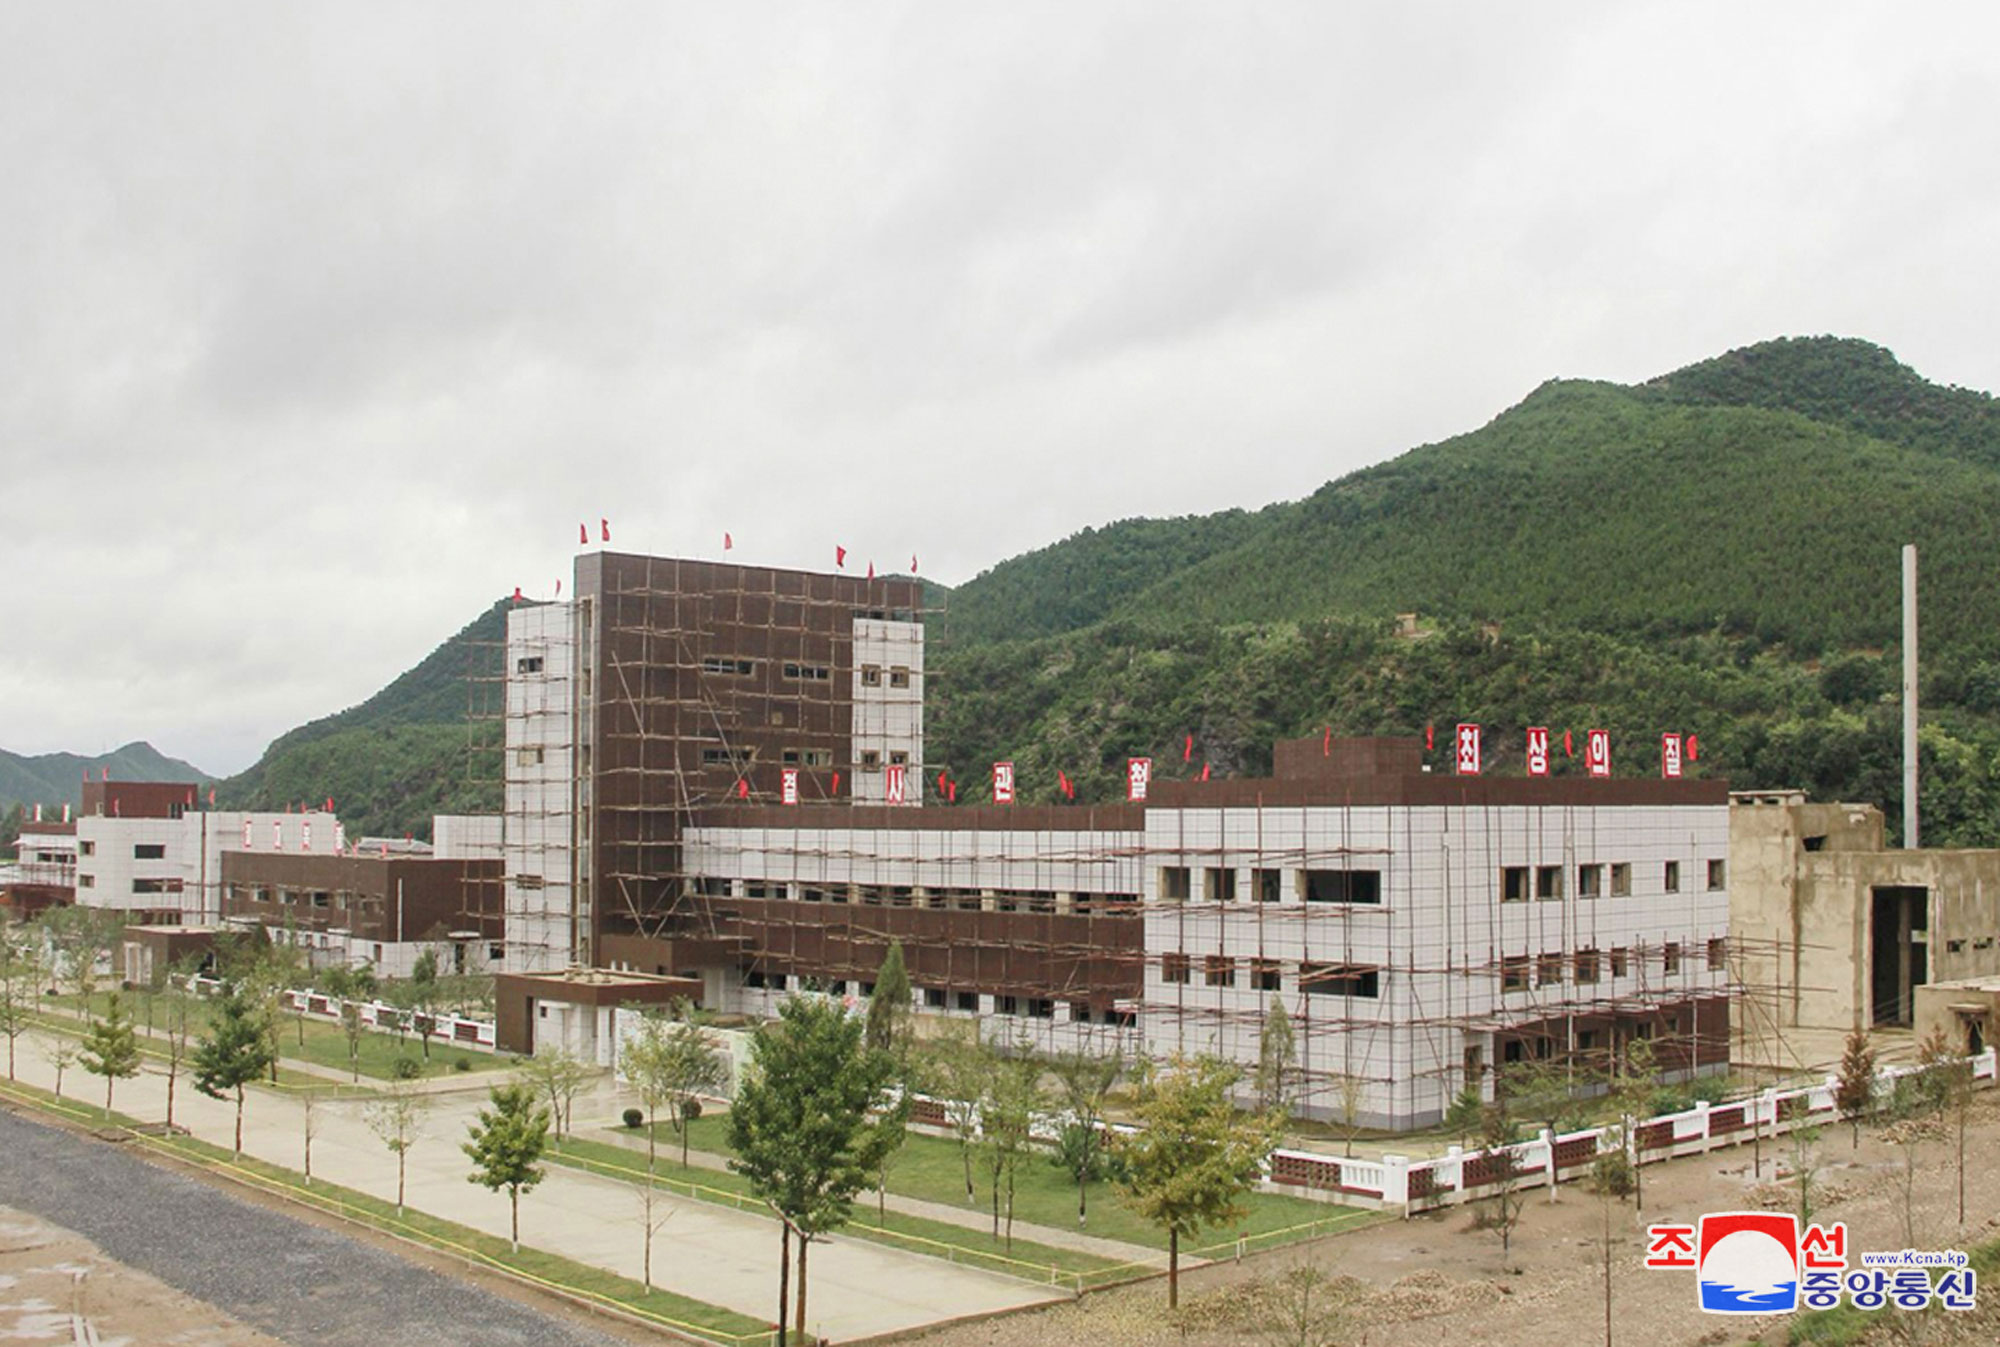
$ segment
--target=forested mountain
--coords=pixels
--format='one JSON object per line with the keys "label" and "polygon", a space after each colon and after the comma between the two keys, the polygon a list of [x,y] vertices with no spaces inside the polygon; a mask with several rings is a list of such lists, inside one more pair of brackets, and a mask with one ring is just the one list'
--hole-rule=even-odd
{"label": "forested mountain", "polygon": [[[1080,800],[1113,798],[1125,755],[1154,755],[1167,773],[1268,771],[1271,740],[1297,734],[1411,732],[1468,718],[1490,725],[1494,771],[1515,770],[1520,727],[1611,728],[1618,774],[1651,773],[1661,731],[1699,734],[1702,771],[1754,788],[1789,785],[1900,810],[1894,667],[1902,542],[1924,549],[1926,842],[2000,845],[2000,588],[1988,579],[2000,571],[2000,411],[1988,394],[1932,385],[1868,343],[1815,337],[1749,347],[1636,386],[1552,381],[1484,427],[1341,478],[1300,501],[1197,518],[1117,522],[997,565],[948,596],[948,614],[932,629],[929,759],[975,783],[998,757],[1017,761],[1023,799],[1053,799],[1057,768],[1078,779]],[[497,807],[497,790],[467,774],[466,669],[497,670],[498,608],[368,703],[285,736],[229,793],[260,805],[332,794],[365,812],[367,830],[420,831],[432,808]],[[1420,613],[1424,635],[1396,636],[1393,615]]]}
{"label": "forested mountain", "polygon": [[496,812],[500,808],[496,724],[468,724],[468,712],[497,708],[507,602],[492,605],[419,663],[366,701],[288,732],[270,745],[256,764],[217,785],[218,807],[273,809],[332,798],[352,836],[413,834],[427,839],[434,813]]}
{"label": "forested mountain", "polygon": [[63,803],[76,806],[81,800],[81,783],[86,772],[94,778],[108,769],[114,779],[129,780],[202,782],[209,777],[187,762],[164,755],[147,742],[133,742],[103,755],[87,756],[64,752],[26,756],[0,749],[0,812],[16,804],[53,806],[58,814]]}

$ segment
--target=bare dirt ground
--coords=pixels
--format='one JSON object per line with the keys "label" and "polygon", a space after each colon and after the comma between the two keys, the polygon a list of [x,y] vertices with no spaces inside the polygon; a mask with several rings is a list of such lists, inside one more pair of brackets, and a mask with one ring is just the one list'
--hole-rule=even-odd
{"label": "bare dirt ground", "polygon": [[94,1244],[71,1232],[13,1208],[0,1206],[0,1340],[24,1343],[93,1343],[106,1347],[144,1344],[165,1347],[282,1347],[276,1340],[255,1331],[218,1309],[172,1289],[151,1276],[106,1257]]}
{"label": "bare dirt ground", "polygon": [[[931,1347],[1047,1347],[1074,1342],[1106,1347],[1366,1344],[1370,1347],[1439,1347],[1440,1343],[1513,1347],[1560,1347],[1607,1342],[1603,1242],[1609,1217],[1612,1255],[1611,1343],[1655,1346],[1785,1342],[1790,1317],[1722,1318],[1698,1310],[1693,1273],[1644,1268],[1645,1224],[1741,1209],[1797,1210],[1796,1147],[1788,1137],[1763,1144],[1761,1183],[1748,1145],[1646,1167],[1643,1217],[1629,1201],[1601,1200],[1580,1183],[1563,1187],[1551,1203],[1546,1188],[1530,1191],[1505,1264],[1497,1234],[1476,1227],[1471,1208],[1461,1207],[1183,1275],[1181,1313],[1169,1315],[1164,1280],[1147,1281],[1053,1308],[940,1329],[914,1339]],[[1846,1126],[1827,1129],[1807,1153],[1815,1219],[1848,1223],[1850,1266],[1864,1249],[1964,1248],[2000,1235],[2000,1098],[1979,1098],[1967,1135],[1966,1224],[1958,1225],[1956,1138],[1945,1129],[1915,1145],[1915,1165],[1906,1171],[1906,1149],[1864,1125],[1857,1149]],[[1915,1315],[1883,1309],[1877,1337],[1889,1342],[1899,1316],[1929,1344],[2000,1343],[2000,1281],[1978,1287],[1980,1307],[1967,1314]],[[1304,1264],[1334,1279],[1314,1308],[1345,1297],[1348,1303],[1310,1325],[1279,1326],[1282,1278]]]}

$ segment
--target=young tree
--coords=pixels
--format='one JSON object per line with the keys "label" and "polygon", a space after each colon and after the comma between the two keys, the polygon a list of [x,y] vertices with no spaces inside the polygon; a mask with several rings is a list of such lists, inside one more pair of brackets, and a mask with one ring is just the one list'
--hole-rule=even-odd
{"label": "young tree", "polygon": [[1352,1157],[1354,1144],[1360,1130],[1361,1109],[1365,1099],[1366,1082],[1363,1077],[1342,1071],[1334,1077],[1335,1120],[1341,1131],[1347,1156]]}
{"label": "young tree", "polygon": [[671,1206],[661,1209],[657,1218],[655,1214],[659,1196],[650,1175],[645,1181],[633,1185],[640,1199],[643,1231],[642,1284],[645,1292],[650,1293],[652,1289],[650,1275],[652,1248],[655,1235],[673,1213]]}
{"label": "young tree", "polygon": [[300,1094],[302,1109],[303,1168],[305,1186],[310,1187],[312,1183],[312,1145],[319,1128],[318,1102],[319,1096],[317,1090],[307,1089]]}
{"label": "young tree", "polygon": [[987,1094],[999,1058],[979,1035],[977,1024],[956,1023],[931,1043],[924,1062],[926,1076],[942,1099],[943,1106],[959,1147],[967,1206],[976,1202],[973,1169],[973,1151],[980,1132],[980,1100]]}
{"label": "young tree", "polygon": [[[414,963],[411,975],[399,988],[399,1002],[411,1012],[419,1035],[422,1054],[426,1061],[431,1057],[429,1042],[435,1031],[438,1018],[442,1011],[446,988],[439,974],[437,951],[427,947]],[[559,1137],[567,1119],[558,1113],[556,1120]]]}
{"label": "young tree", "polygon": [[655,1113],[665,1107],[672,1127],[682,1140],[682,1167],[687,1168],[690,1124],[700,1113],[700,1097],[721,1091],[728,1081],[728,1064],[693,1015],[693,1008],[684,1000],[675,1003],[671,1023],[651,1014],[644,1017],[637,1033],[623,1050],[623,1064],[648,1111],[649,1175],[655,1165]]}
{"label": "young tree", "polygon": [[1814,1200],[1817,1188],[1816,1178],[1820,1168],[1819,1142],[1821,1138],[1821,1129],[1815,1126],[1796,1126],[1790,1134],[1794,1149],[1793,1174],[1797,1198],[1797,1210],[1800,1226],[1810,1225],[1815,1211]]}
{"label": "young tree", "polygon": [[1479,1086],[1475,1084],[1468,1084],[1453,1099],[1442,1119],[1442,1127],[1462,1148],[1470,1136],[1478,1132],[1485,1106]]}
{"label": "young tree", "polygon": [[808,1253],[811,1242],[850,1220],[853,1201],[874,1170],[880,1137],[869,1121],[869,1111],[881,1105],[893,1069],[885,1055],[867,1050],[860,1021],[846,1017],[838,1006],[814,998],[794,997],[781,1004],[779,1019],[761,1024],[752,1037],[752,1062],[728,1116],[733,1170],[746,1176],[756,1196],[767,1202],[799,1238],[795,1324],[802,1342],[806,1325]]}
{"label": "young tree", "polygon": [[[179,988],[174,986],[174,972],[170,972],[163,1030],[167,1063],[166,1125],[170,1131],[174,1126],[174,1110],[179,1079],[189,1060],[193,1015],[191,996],[185,980]],[[186,961],[176,966],[176,972],[185,969],[187,976],[192,976],[192,962]]]}
{"label": "young tree", "polygon": [[373,970],[365,965],[358,968],[337,964],[321,975],[320,988],[338,1003],[341,1026],[348,1046],[352,1081],[359,1083],[359,1058],[366,1027],[362,1017],[362,1003],[376,996],[378,989]]}
{"label": "young tree", "polygon": [[1865,1031],[1857,1025],[1847,1036],[1835,1090],[1835,1103],[1841,1115],[1851,1122],[1852,1146],[1857,1150],[1860,1121],[1873,1109],[1876,1090],[1876,1054]]}
{"label": "young tree", "polygon": [[547,1102],[558,1143],[569,1132],[575,1099],[594,1073],[594,1069],[564,1047],[547,1052],[539,1052],[525,1064],[524,1076],[533,1089]]}
{"label": "young tree", "polygon": [[900,942],[891,942],[879,969],[866,1013],[865,1042],[871,1050],[885,1053],[900,1062],[907,1054],[912,1008],[912,991]]}
{"label": "young tree", "polygon": [[538,1103],[532,1090],[525,1084],[512,1083],[490,1089],[490,1107],[479,1110],[476,1122],[469,1125],[470,1140],[461,1147],[474,1163],[474,1171],[467,1179],[495,1191],[506,1187],[510,1200],[510,1242],[514,1252],[519,1253],[518,1204],[520,1194],[535,1187],[546,1174],[538,1163],[547,1148],[551,1119],[551,1109]]}
{"label": "young tree", "polygon": [[8,1045],[8,1079],[15,1079],[17,1040],[32,1024],[45,974],[39,954],[39,945],[18,944],[10,932],[0,935],[0,1031],[6,1034]]}
{"label": "young tree", "polygon": [[1513,1148],[1517,1126],[1508,1113],[1505,1096],[1501,1095],[1483,1112],[1480,1155],[1488,1174],[1492,1192],[1474,1218],[1478,1226],[1498,1233],[1502,1243],[1502,1264],[1504,1268],[1511,1253],[1511,1235],[1521,1218],[1526,1198],[1520,1188],[1521,1168],[1518,1154]]}
{"label": "young tree", "polygon": [[1104,1112],[1109,1095],[1126,1066],[1119,1054],[1100,1056],[1079,1051],[1061,1054],[1050,1064],[1069,1120],[1058,1134],[1057,1163],[1078,1182],[1078,1228],[1087,1226],[1087,1195],[1089,1183],[1102,1177],[1105,1171],[1105,1141]]}
{"label": "young tree", "polygon": [[1347,1299],[1339,1295],[1327,1274],[1311,1262],[1301,1261],[1278,1276],[1260,1317],[1260,1325],[1273,1347],[1322,1347],[1335,1341],[1345,1319]]}
{"label": "young tree", "polygon": [[1267,1114],[1288,1116],[1291,1102],[1291,1085],[1296,1069],[1296,1039],[1289,1015],[1280,996],[1274,994],[1266,1013],[1260,1039],[1259,1061],[1255,1081],[1261,1108]]}
{"label": "young tree", "polygon": [[1660,1074],[1652,1044],[1648,1039],[1634,1039],[1626,1044],[1622,1055],[1614,1065],[1608,1085],[1608,1099],[1619,1110],[1621,1142],[1628,1152],[1631,1184],[1637,1213],[1643,1213],[1643,1158],[1637,1122],[1649,1112],[1651,1097],[1659,1086]]}
{"label": "young tree", "polygon": [[1031,1144],[1031,1129],[1035,1113],[1044,1100],[1040,1088],[1041,1064],[1022,1043],[1013,1055],[1000,1060],[981,1104],[982,1126],[982,1150],[990,1176],[994,1238],[1000,1238],[1004,1192],[1006,1242],[1010,1250],[1015,1189],[1020,1160]]}
{"label": "young tree", "polygon": [[79,1048],[68,1038],[56,1037],[48,1041],[42,1048],[43,1056],[55,1070],[54,1094],[59,1101],[62,1097],[63,1081],[67,1069],[76,1063],[79,1057]]}
{"label": "young tree", "polygon": [[1142,1076],[1135,1112],[1142,1131],[1119,1141],[1127,1200],[1136,1212],[1169,1235],[1169,1306],[1178,1306],[1178,1260],[1181,1239],[1209,1226],[1239,1220],[1245,1212],[1238,1200],[1259,1181],[1262,1163],[1280,1131],[1274,1118],[1238,1115],[1229,1097],[1241,1075],[1235,1067],[1210,1057],[1175,1057],[1164,1070],[1149,1066]]}
{"label": "young tree", "polygon": [[140,1052],[132,1022],[125,1013],[120,994],[114,992],[110,996],[105,1016],[87,1029],[78,1059],[87,1071],[104,1077],[106,1081],[105,1111],[111,1112],[115,1079],[137,1076],[140,1063]]}
{"label": "young tree", "polygon": [[123,919],[116,911],[75,905],[50,907],[37,918],[52,953],[50,971],[53,978],[68,978],[86,1016],[91,1014],[90,999],[96,984],[96,966],[99,958],[116,949],[123,927]]}
{"label": "young tree", "polygon": [[369,1128],[397,1158],[397,1215],[403,1216],[407,1155],[420,1138],[429,1101],[428,1096],[418,1092],[410,1082],[393,1082],[364,1108],[364,1121]]}
{"label": "young tree", "polygon": [[275,1058],[264,1002],[239,988],[232,988],[217,1001],[209,1032],[198,1040],[192,1061],[195,1087],[203,1094],[220,1100],[233,1096],[235,1103],[234,1154],[241,1159],[244,1086],[272,1068]]}

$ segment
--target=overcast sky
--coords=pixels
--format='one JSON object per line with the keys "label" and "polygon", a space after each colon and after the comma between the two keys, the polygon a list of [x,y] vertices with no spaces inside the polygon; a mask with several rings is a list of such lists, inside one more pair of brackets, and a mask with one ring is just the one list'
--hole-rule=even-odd
{"label": "overcast sky", "polygon": [[0,748],[94,753],[140,737],[218,774],[243,768],[282,730],[363,699],[516,584],[541,597],[570,572],[578,521],[609,516],[618,549],[713,556],[727,528],[744,562],[830,568],[833,547],[954,582],[1093,523],[1295,499],[1332,477],[1484,422],[1554,375],[1634,381],[1769,336],[1830,332],[1878,340],[1932,379],[1994,389],[2000,314],[2000,11],[1989,5],[1024,5],[153,5],[0,6],[0,428],[10,600],[0,655]]}

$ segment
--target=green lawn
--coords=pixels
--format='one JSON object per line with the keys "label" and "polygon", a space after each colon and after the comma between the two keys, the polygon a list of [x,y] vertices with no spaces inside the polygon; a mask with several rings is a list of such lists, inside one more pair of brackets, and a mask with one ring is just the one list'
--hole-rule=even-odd
{"label": "green lawn", "polygon": [[[407,1058],[420,1066],[422,1077],[509,1069],[514,1063],[510,1056],[458,1048],[441,1038],[432,1037],[428,1061],[416,1035],[401,1036],[365,1029],[360,1039],[358,1064],[360,1077],[381,1080],[394,1079],[397,1058]],[[340,1025],[317,1019],[304,1019],[288,1011],[283,1017],[280,1050],[284,1056],[341,1071],[352,1072],[347,1035]],[[126,1009],[140,1031],[142,1045],[147,1044],[149,1027],[155,1036],[163,1034],[169,1008],[169,994],[122,993]],[[77,1017],[83,1005],[76,996],[45,997],[42,1008],[50,1012]],[[90,1013],[96,1017],[105,1013],[110,993],[102,991],[90,997]],[[197,1016],[195,1034],[206,1028],[206,1002],[196,997]]]}
{"label": "green lawn", "polygon": [[[506,1240],[407,1208],[400,1218],[391,1202],[320,1180],[307,1187],[296,1172],[247,1157],[235,1160],[229,1150],[187,1137],[145,1138],[146,1145],[209,1167],[224,1168],[269,1190],[389,1232],[525,1275],[534,1280],[729,1344],[764,1344],[771,1339],[769,1324],[726,1309],[661,1290],[647,1291],[636,1281],[524,1245],[516,1254]],[[0,1082],[0,1093],[96,1125],[137,1126],[136,1120],[75,1099],[55,1100],[50,1093],[18,1082]],[[636,1215],[632,1221],[635,1245],[641,1236]],[[524,1226],[532,1234],[532,1206]]]}
{"label": "green lawn", "polygon": [[[957,1141],[911,1132],[888,1172],[888,1189],[893,1193],[983,1213],[991,1210],[991,1189],[976,1146],[973,1153],[975,1201],[965,1202],[964,1169]],[[1377,1213],[1287,1196],[1253,1193],[1242,1199],[1248,1214],[1238,1226],[1205,1231],[1190,1243],[1206,1248],[1231,1243],[1240,1235],[1254,1238],[1253,1249],[1289,1242],[1280,1232],[1295,1232],[1291,1238],[1310,1238],[1373,1218]],[[1074,1180],[1051,1163],[1044,1152],[1024,1156],[1015,1175],[1014,1211],[1017,1231],[1023,1223],[1077,1230],[1078,1191]],[[1087,1233],[1155,1249],[1167,1247],[1166,1234],[1144,1221],[1124,1204],[1116,1184],[1096,1183],[1089,1188]],[[694,1120],[689,1140],[692,1148],[727,1156],[726,1116],[718,1114]],[[668,1123],[656,1124],[661,1155],[678,1160],[680,1139]]]}
{"label": "green lawn", "polygon": [[[1104,1285],[1147,1271],[1112,1259],[1035,1242],[1017,1220],[1016,1229],[1022,1233],[1010,1242],[984,1231],[889,1211],[879,1216],[871,1192],[860,1196],[845,1234],[1026,1279],[1080,1287]],[[680,1169],[678,1150],[662,1150],[654,1183],[670,1192],[768,1215],[768,1209],[751,1194],[749,1182],[733,1172],[694,1168]],[[570,1137],[548,1156],[552,1161],[637,1183],[645,1177],[645,1154],[588,1138]]]}

